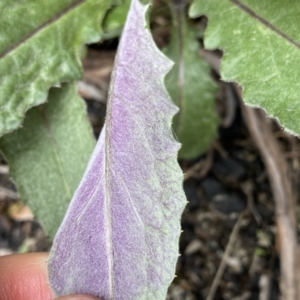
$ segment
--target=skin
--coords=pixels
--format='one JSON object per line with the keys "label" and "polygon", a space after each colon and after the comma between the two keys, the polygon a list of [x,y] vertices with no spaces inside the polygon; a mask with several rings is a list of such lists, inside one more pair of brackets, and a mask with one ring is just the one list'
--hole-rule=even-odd
{"label": "skin", "polygon": [[0,257],[0,300],[30,300],[34,299],[43,300],[97,300],[101,299],[86,295],[72,295],[56,298],[53,294],[48,284],[47,265],[48,253],[31,253],[27,254],[23,254],[9,255]]}

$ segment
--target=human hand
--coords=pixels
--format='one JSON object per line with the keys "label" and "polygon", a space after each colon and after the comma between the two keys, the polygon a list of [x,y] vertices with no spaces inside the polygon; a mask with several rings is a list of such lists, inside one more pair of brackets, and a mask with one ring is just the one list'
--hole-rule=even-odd
{"label": "human hand", "polygon": [[[9,255],[0,257],[0,300],[52,300],[55,298],[48,284],[47,265],[48,253],[30,253],[28,254],[23,254]],[[71,295],[57,298],[55,300],[100,300],[97,298],[86,295]]]}

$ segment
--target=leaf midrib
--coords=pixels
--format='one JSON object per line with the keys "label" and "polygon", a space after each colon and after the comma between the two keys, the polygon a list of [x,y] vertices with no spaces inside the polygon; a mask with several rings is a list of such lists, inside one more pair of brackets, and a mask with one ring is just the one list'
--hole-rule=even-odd
{"label": "leaf midrib", "polygon": [[238,0],[228,0],[232,3],[250,16],[257,20],[258,21],[277,34],[284,39],[297,48],[300,49],[300,43],[294,40],[285,33],[283,32],[268,21],[259,15],[247,6],[242,3]]}
{"label": "leaf midrib", "polygon": [[64,9],[59,13],[55,15],[32,31],[32,32],[27,35],[19,41],[13,45],[11,46],[1,54],[0,55],[0,59],[4,58],[20,46],[25,43],[30,39],[41,31],[48,26],[49,26],[59,20],[73,10],[83,3],[87,1],[85,0],[77,0],[69,6]]}

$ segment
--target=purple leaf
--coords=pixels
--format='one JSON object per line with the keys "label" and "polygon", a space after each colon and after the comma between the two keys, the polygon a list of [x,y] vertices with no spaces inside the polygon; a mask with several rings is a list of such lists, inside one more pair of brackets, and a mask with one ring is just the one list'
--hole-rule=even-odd
{"label": "purple leaf", "polygon": [[162,80],[173,64],[156,48],[144,17],[149,7],[140,4],[138,0],[133,0],[119,47],[112,79],[106,123],[81,183],[75,194],[64,220],[55,238],[49,261],[49,275],[51,287],[58,296],[74,293],[86,293],[108,299],[140,300],[145,299],[164,299],[169,285],[173,279],[178,255],[178,241],[180,233],[180,217],[186,201],[182,188],[182,173],[177,163],[177,152],[180,145],[174,140],[171,129],[171,120],[177,110],[166,93]]}

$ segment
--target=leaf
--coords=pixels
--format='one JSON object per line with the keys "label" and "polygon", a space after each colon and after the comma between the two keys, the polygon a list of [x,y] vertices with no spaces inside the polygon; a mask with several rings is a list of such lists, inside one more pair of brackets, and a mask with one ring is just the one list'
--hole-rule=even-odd
{"label": "leaf", "polygon": [[130,4],[130,0],[123,0],[120,4],[114,7],[110,10],[107,13],[103,21],[102,25],[104,34],[103,33],[103,37],[107,39],[116,37],[120,36],[121,33],[126,20],[126,18],[129,8]]}
{"label": "leaf", "polygon": [[22,200],[29,205],[49,236],[53,238],[63,218],[74,192],[78,185],[86,167],[95,143],[86,114],[86,108],[82,99],[77,96],[74,84],[65,84],[60,88],[51,88],[49,95],[49,103],[31,109],[26,115],[23,127],[11,133],[4,136],[0,139],[0,147],[9,162],[11,176],[17,184],[19,193]]}
{"label": "leaf", "polygon": [[145,18],[149,6],[144,6],[137,0],[133,0],[119,47],[112,79],[106,123],[85,174],[74,197],[64,220],[55,238],[49,261],[49,272],[50,284],[56,295],[63,295],[73,293],[86,293],[108,299],[165,299],[168,286],[173,280],[178,253],[178,241],[180,233],[180,216],[186,202],[182,186],[183,175],[176,160],[179,145],[174,139],[171,129],[171,120],[177,109],[169,98],[163,85],[164,76],[171,67],[171,62],[159,52],[154,43]]}
{"label": "leaf", "polygon": [[109,0],[57,0],[47,1],[35,0],[15,1],[5,0],[0,2],[0,96],[0,136],[15,129],[20,125],[25,113],[29,108],[40,104],[46,101],[49,87],[58,85],[63,82],[81,78],[80,51],[80,46],[85,43],[96,42],[100,36],[99,21],[103,16],[109,4]]}
{"label": "leaf", "polygon": [[222,79],[226,81],[237,81],[243,88],[243,97],[246,103],[251,105],[265,108],[270,115],[279,119],[282,125],[294,133],[300,134],[299,121],[300,113],[298,104],[299,98],[297,91],[300,63],[300,43],[298,19],[299,14],[298,5],[291,1],[286,2],[282,1],[234,0],[212,0],[208,1],[202,0],[195,0],[189,14],[194,17],[206,14],[209,20],[205,35],[205,48],[210,49],[224,49],[221,69]]}
{"label": "leaf", "polygon": [[217,88],[210,76],[210,68],[199,55],[199,45],[196,39],[197,36],[194,28],[188,24],[185,18],[184,10],[180,6],[174,9],[174,24],[170,43],[165,50],[167,56],[177,63],[166,77],[166,86],[175,104],[180,107],[180,112],[174,118],[174,123],[173,127],[179,140],[183,145],[179,152],[179,158],[192,159],[198,156],[207,150],[209,146],[216,137],[219,120],[216,112],[215,99]]}

